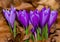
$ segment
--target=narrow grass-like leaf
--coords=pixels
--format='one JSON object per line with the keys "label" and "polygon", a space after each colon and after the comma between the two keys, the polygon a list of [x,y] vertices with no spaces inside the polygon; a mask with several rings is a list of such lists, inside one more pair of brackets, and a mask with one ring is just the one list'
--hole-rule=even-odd
{"label": "narrow grass-like leaf", "polygon": [[39,27],[37,30],[37,40],[42,40],[41,35],[40,37],[41,29]]}
{"label": "narrow grass-like leaf", "polygon": [[48,28],[46,24],[44,31],[45,33],[44,32],[45,36],[45,39],[48,39]]}

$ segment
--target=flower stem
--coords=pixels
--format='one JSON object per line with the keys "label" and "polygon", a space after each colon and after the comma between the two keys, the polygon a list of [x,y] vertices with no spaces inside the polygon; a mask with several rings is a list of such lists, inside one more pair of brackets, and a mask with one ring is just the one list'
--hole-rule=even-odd
{"label": "flower stem", "polygon": [[9,23],[9,28],[11,33],[13,33],[12,29]]}
{"label": "flower stem", "polygon": [[25,31],[26,35],[28,35],[28,29],[27,27]]}
{"label": "flower stem", "polygon": [[[25,31],[26,35],[28,35],[28,29],[27,27]],[[28,38],[26,41],[25,39],[25,42],[29,42]]]}
{"label": "flower stem", "polygon": [[37,35],[35,31],[34,35],[35,33],[35,38],[34,42],[37,42]]}
{"label": "flower stem", "polygon": [[13,32],[14,34],[14,38],[15,38],[17,33],[16,28],[16,21],[14,24],[14,28]]}

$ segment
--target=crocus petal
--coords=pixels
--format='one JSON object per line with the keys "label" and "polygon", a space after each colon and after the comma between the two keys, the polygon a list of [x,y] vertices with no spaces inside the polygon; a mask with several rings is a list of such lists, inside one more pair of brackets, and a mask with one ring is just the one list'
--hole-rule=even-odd
{"label": "crocus petal", "polygon": [[30,11],[30,20],[32,24],[35,28],[38,27],[39,17],[38,10],[34,10],[36,11]]}
{"label": "crocus petal", "polygon": [[48,23],[48,28],[50,28],[54,22],[55,22],[57,18],[57,13],[58,15],[57,11],[51,11],[50,17]]}
{"label": "crocus petal", "polygon": [[36,29],[32,28],[31,31],[33,33],[36,31],[34,30]]}
{"label": "crocus petal", "polygon": [[11,13],[7,10],[2,9],[4,10],[3,11],[4,15],[8,22],[9,20],[10,22],[9,17],[10,19],[10,14],[8,13]]}
{"label": "crocus petal", "polygon": [[49,8],[45,10],[43,10],[40,14],[40,27],[43,28],[45,26],[49,19],[50,13],[50,8]]}
{"label": "crocus petal", "polygon": [[14,27],[15,15],[16,14],[12,11],[10,15],[10,23],[12,27]]}
{"label": "crocus petal", "polygon": [[10,10],[15,11],[16,11],[16,7],[15,9],[12,5],[10,9]]}
{"label": "crocus petal", "polygon": [[42,8],[41,12],[42,12],[46,10],[46,7]]}

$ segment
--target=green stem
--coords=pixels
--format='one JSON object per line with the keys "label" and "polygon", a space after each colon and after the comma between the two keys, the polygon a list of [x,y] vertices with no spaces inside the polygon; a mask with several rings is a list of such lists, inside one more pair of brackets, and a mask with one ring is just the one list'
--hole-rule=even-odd
{"label": "green stem", "polygon": [[11,33],[13,33],[12,29],[9,23],[9,28]]}
{"label": "green stem", "polygon": [[37,36],[35,39],[36,41],[34,42],[37,42]]}
{"label": "green stem", "polygon": [[37,42],[37,35],[35,31],[34,35],[35,33],[35,38],[34,42]]}
{"label": "green stem", "polygon": [[17,33],[16,28],[16,21],[14,24],[14,28],[13,32],[14,34],[14,38],[15,38]]}
{"label": "green stem", "polygon": [[[27,27],[25,31],[26,35],[28,35],[29,31],[28,33],[28,29]],[[29,42],[28,38],[26,41],[25,39],[25,42]]]}
{"label": "green stem", "polygon": [[28,29],[27,27],[25,31],[26,35],[28,35]]}

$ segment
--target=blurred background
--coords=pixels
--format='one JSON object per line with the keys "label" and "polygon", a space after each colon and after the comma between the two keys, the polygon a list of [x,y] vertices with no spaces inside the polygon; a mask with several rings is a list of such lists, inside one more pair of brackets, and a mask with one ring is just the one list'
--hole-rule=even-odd
{"label": "blurred background", "polygon": [[[9,30],[9,28],[2,13],[2,9],[10,9],[10,6],[13,5],[16,9],[17,10],[21,10],[25,9],[29,11],[29,10],[33,10],[36,9],[40,10],[44,7],[48,8],[49,7],[53,10],[57,10],[58,12],[58,16],[55,24],[51,27],[51,32],[50,30],[51,33],[48,40],[46,41],[49,42],[60,42],[60,0],[0,0],[0,42],[9,42],[7,41],[11,39],[11,34]],[[16,27],[19,28],[20,31],[18,31],[18,30],[17,28],[18,34],[19,33],[22,33],[20,34],[19,35],[21,36],[20,39],[22,40],[23,39],[24,36],[24,29],[22,29],[22,28],[18,26]],[[23,37],[22,36],[20,35],[23,35]],[[11,40],[10,42],[12,42]],[[27,35],[27,37],[28,37],[28,36]],[[21,41],[22,42],[24,41]]]}

